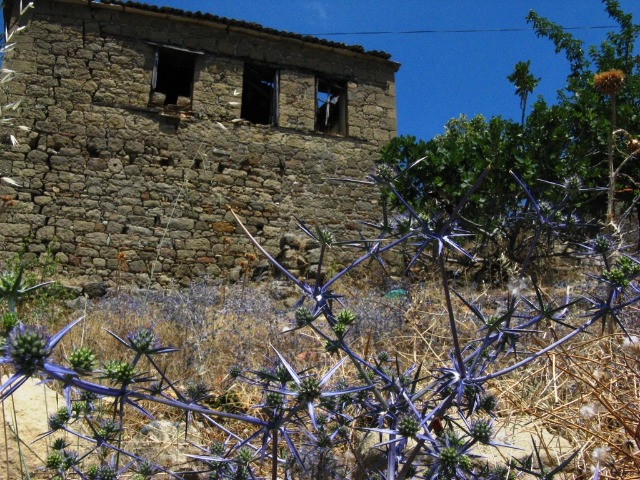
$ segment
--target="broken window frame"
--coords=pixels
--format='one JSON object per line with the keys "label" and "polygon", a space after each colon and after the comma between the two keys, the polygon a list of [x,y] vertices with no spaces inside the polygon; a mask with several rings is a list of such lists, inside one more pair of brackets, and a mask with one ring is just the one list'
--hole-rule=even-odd
{"label": "broken window frame", "polygon": [[[155,48],[154,57],[154,62],[151,83],[150,99],[149,104],[163,109],[163,113],[170,113],[191,112],[193,103],[193,88],[195,80],[196,66],[197,60],[199,56],[204,55],[204,52],[197,51],[174,46],[149,42]],[[177,58],[192,71],[186,72],[182,78],[176,79],[171,77],[171,72],[176,72],[179,67],[172,63],[167,69],[163,68],[160,61],[163,52],[170,56]],[[155,93],[164,95],[165,99],[161,106],[157,100],[154,100]],[[189,99],[188,104],[179,105],[178,99],[181,97]],[[188,85],[188,93],[187,90],[186,85]],[[171,101],[175,98],[175,102]]]}
{"label": "broken window frame", "polygon": [[[279,109],[278,105],[279,93],[279,80],[280,74],[279,69],[272,66],[256,63],[248,63],[244,63],[241,111],[241,118],[256,124],[278,126]],[[260,102],[260,97],[264,98]]]}
{"label": "broken window frame", "polygon": [[315,131],[331,135],[348,136],[347,109],[348,96],[347,93],[347,82],[329,79],[321,76],[316,76],[315,99]]}

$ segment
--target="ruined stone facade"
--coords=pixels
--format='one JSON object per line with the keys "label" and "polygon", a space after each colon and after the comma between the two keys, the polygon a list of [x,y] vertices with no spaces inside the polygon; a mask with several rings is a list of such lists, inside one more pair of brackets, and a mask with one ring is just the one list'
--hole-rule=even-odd
{"label": "ruined stone facade", "polygon": [[[7,98],[24,100],[16,124],[28,126],[32,131],[18,135],[21,144],[13,147],[5,141],[0,159],[0,173],[19,181],[21,189],[2,184],[0,194],[12,195],[16,202],[0,215],[0,243],[5,256],[24,248],[31,254],[53,253],[65,272],[83,282],[102,281],[144,284],[163,285],[175,280],[185,284],[198,275],[239,275],[251,246],[234,221],[229,209],[235,210],[255,237],[274,255],[280,254],[284,234],[295,230],[295,218],[329,227],[340,237],[357,237],[358,221],[377,212],[375,191],[329,180],[336,177],[362,178],[371,172],[381,146],[396,134],[394,75],[398,67],[386,55],[205,15],[118,1],[36,0],[34,9],[21,19],[28,27],[18,35],[16,48],[6,57],[5,65],[20,74],[5,86]],[[4,11],[9,23],[16,21],[10,4]]]}

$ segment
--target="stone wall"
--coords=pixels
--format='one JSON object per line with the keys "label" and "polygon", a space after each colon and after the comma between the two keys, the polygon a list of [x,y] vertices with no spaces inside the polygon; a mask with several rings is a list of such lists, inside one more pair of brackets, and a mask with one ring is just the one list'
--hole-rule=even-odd
{"label": "stone wall", "polygon": [[[25,248],[30,254],[53,253],[67,273],[82,282],[106,281],[145,284],[164,285],[176,280],[185,285],[197,275],[239,275],[247,252],[254,251],[231,217],[231,208],[242,218],[252,234],[276,256],[285,233],[295,230],[295,217],[331,228],[340,237],[357,238],[358,220],[372,217],[377,210],[375,191],[329,180],[333,177],[362,177],[371,172],[381,146],[395,135],[394,63],[373,56],[327,47],[260,31],[167,15],[156,15],[122,6],[69,1],[37,1],[5,65],[19,72],[17,79],[7,84],[7,98],[24,100],[17,124],[30,127],[18,146],[2,145],[0,172],[20,182],[23,187],[0,186],[0,194],[13,196],[16,202],[0,215],[0,241],[4,256]],[[187,49],[197,55],[191,109],[172,114],[153,105],[151,91],[155,54],[159,44]],[[256,125],[240,120],[244,62],[264,62],[279,69],[279,126]],[[348,134],[340,137],[314,132],[316,74],[330,75],[346,83],[348,91]]]}

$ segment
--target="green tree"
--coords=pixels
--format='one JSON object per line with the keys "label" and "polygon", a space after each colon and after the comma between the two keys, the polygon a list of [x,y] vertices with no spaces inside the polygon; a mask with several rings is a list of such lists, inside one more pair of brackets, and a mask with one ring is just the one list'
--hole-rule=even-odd
{"label": "green tree", "polygon": [[[558,53],[564,53],[571,66],[566,88],[558,92],[557,106],[549,107],[545,104],[537,104],[527,122],[533,128],[539,129],[545,127],[545,123],[536,123],[543,119],[553,122],[561,122],[567,145],[561,152],[565,163],[564,170],[579,175],[588,186],[608,187],[610,202],[596,201],[591,203],[589,212],[595,218],[612,220],[613,212],[612,202],[615,196],[621,201],[625,211],[637,204],[638,181],[640,172],[638,162],[628,162],[616,173],[618,168],[629,154],[628,146],[640,132],[640,59],[636,45],[640,29],[640,25],[634,24],[632,15],[622,11],[617,0],[603,0],[603,5],[610,18],[618,24],[618,30],[608,33],[606,39],[598,46],[594,45],[585,50],[583,43],[557,25],[531,11],[527,17],[538,36],[550,39],[554,44]],[[599,87],[596,80],[599,75],[617,70],[625,79],[613,95]],[[620,142],[612,134],[616,131],[629,133],[619,136]],[[527,132],[532,141],[536,139]]]}
{"label": "green tree", "polygon": [[521,61],[516,64],[514,72],[506,78],[516,87],[516,95],[520,96],[521,118],[521,125],[524,126],[528,96],[532,93],[539,82],[541,78],[536,78],[530,72],[530,61],[523,62]]}
{"label": "green tree", "polygon": [[[575,207],[584,221],[603,221],[607,209],[606,190],[612,191],[627,211],[636,205],[640,163],[629,159],[628,145],[637,145],[636,137],[640,132],[640,60],[635,45],[640,29],[630,14],[624,13],[616,0],[602,0],[605,10],[618,26],[600,45],[585,49],[583,43],[561,27],[531,11],[527,17],[537,35],[553,41],[557,53],[564,53],[571,67],[565,87],[559,92],[555,103],[549,103],[539,96],[526,116],[527,101],[539,80],[530,73],[530,62],[519,62],[508,79],[514,83],[524,117],[519,124],[500,117],[486,118],[479,116],[469,119],[462,117],[448,121],[444,133],[428,141],[407,137],[396,138],[383,149],[381,162],[403,169],[420,158],[424,158],[409,174],[398,177],[397,188],[417,209],[451,208],[466,192],[484,168],[491,165],[491,171],[482,187],[477,190],[463,213],[466,224],[485,235],[485,246],[505,242],[514,248],[506,250],[508,255],[517,256],[517,239],[525,226],[512,222],[513,212],[520,207],[529,208],[526,199],[510,174],[511,169],[543,200],[559,203],[567,191],[538,181],[542,179],[560,186],[578,177],[584,189],[600,187],[599,193],[580,193],[575,196]],[[595,88],[594,75],[615,69],[623,72],[624,81],[614,99]],[[616,172],[611,181],[611,164]]]}

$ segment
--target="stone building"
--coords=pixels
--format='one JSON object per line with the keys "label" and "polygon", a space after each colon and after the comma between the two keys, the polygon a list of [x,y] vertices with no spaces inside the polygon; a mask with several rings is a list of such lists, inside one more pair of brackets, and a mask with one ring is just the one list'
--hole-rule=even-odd
{"label": "stone building", "polygon": [[[21,189],[2,184],[0,194],[13,196],[15,202],[0,215],[0,242],[5,256],[25,248],[29,254],[53,253],[65,272],[83,282],[101,281],[145,284],[164,285],[175,279],[184,285],[197,275],[238,275],[251,247],[232,218],[230,208],[238,214],[258,240],[275,256],[290,246],[283,239],[285,232],[295,231],[295,217],[330,228],[340,237],[357,237],[358,221],[376,212],[376,192],[331,180],[336,177],[362,178],[372,171],[379,149],[396,134],[394,75],[400,65],[389,60],[390,55],[210,15],[116,0],[35,0],[35,7],[19,19],[28,27],[16,35],[16,48],[5,57],[5,66],[18,72],[18,77],[4,85],[6,98],[23,100],[16,123],[31,128],[19,135],[20,145],[11,146],[5,137],[0,163],[0,173],[21,182]],[[5,23],[17,23],[18,2],[4,2]],[[296,259],[302,269],[308,260]]]}

